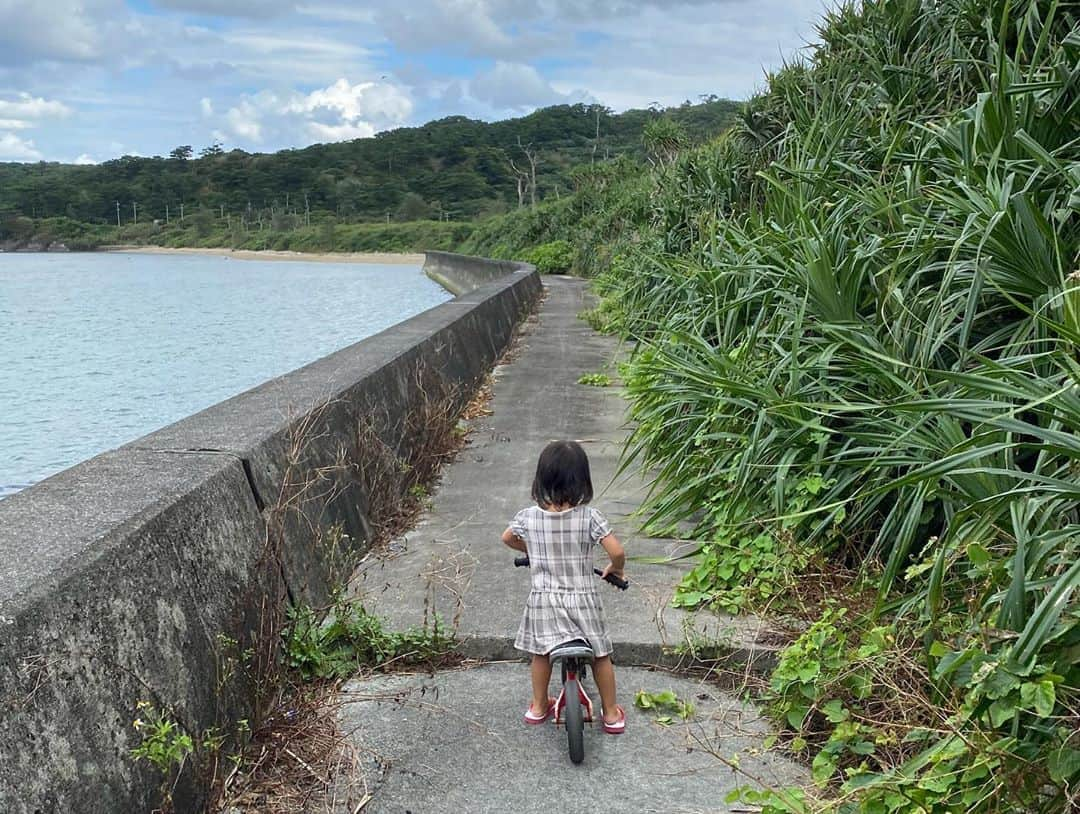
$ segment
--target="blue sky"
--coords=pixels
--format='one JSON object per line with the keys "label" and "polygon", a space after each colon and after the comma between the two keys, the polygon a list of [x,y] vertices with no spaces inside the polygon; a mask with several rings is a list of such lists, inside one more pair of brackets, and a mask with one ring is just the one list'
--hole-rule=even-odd
{"label": "blue sky", "polygon": [[0,161],[102,161],[125,154],[160,155],[183,143],[200,148],[219,140],[226,148],[265,151],[365,136],[387,129],[457,114],[490,120],[524,114],[540,106],[569,102],[599,102],[617,110],[678,102],[708,94],[744,99],[763,83],[763,75],[811,41],[824,5],[821,0],[690,0],[681,3],[638,0],[379,0],[368,2],[317,0],[0,0]]}

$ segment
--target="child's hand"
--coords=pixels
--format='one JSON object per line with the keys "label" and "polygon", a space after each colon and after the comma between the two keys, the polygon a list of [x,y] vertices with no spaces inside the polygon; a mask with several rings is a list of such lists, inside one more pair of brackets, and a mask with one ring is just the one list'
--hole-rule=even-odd
{"label": "child's hand", "polygon": [[610,575],[613,575],[620,579],[625,579],[623,568],[616,568],[613,563],[609,563],[603,571],[601,578],[605,578]]}
{"label": "child's hand", "polygon": [[528,553],[527,546],[524,540],[521,539],[513,532],[511,528],[507,528],[503,533],[501,537],[502,542],[507,546],[513,549],[524,553]]}

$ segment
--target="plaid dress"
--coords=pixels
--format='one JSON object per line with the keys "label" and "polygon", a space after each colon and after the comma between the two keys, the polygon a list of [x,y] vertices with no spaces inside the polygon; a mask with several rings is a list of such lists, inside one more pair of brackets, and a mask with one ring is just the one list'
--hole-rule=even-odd
{"label": "plaid dress", "polygon": [[578,638],[587,639],[598,657],[610,654],[613,646],[604,619],[602,602],[598,590],[601,581],[593,573],[592,551],[594,546],[611,532],[608,522],[599,511],[588,506],[578,506],[562,512],[552,512],[534,505],[517,513],[510,525],[511,531],[526,543],[531,567],[531,590],[515,641],[515,648],[529,653],[544,655],[560,644]]}

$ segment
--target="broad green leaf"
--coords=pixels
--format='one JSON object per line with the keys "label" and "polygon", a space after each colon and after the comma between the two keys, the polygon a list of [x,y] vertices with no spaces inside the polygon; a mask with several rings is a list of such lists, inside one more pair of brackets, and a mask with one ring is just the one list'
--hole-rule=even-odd
{"label": "broad green leaf", "polygon": [[1064,746],[1050,752],[1047,762],[1048,771],[1052,780],[1058,784],[1075,782],[1080,773],[1080,749]]}
{"label": "broad green leaf", "polygon": [[809,711],[809,707],[805,706],[797,705],[788,710],[785,717],[788,723],[792,728],[797,730],[801,728],[806,717]]}
{"label": "broad green leaf", "polygon": [[841,700],[837,699],[833,699],[822,705],[821,711],[831,723],[839,723],[846,720],[850,717],[850,713],[845,709]]}
{"label": "broad green leaf", "polygon": [[837,759],[835,755],[823,750],[816,755],[812,763],[812,776],[815,783],[819,785],[824,785],[835,773],[837,766]]}
{"label": "broad green leaf", "polygon": [[966,551],[968,559],[977,567],[982,568],[989,564],[991,560],[991,556],[987,549],[978,543],[973,542],[968,545]]}
{"label": "broad green leaf", "polygon": [[1033,709],[1039,716],[1048,717],[1053,713],[1056,697],[1055,686],[1052,681],[1044,679],[1037,682],[1026,682],[1021,685],[1021,704],[1024,708]]}
{"label": "broad green leaf", "polygon": [[1015,714],[1017,710],[1015,703],[1007,699],[1003,699],[994,702],[989,708],[989,713],[992,725],[996,727],[1000,727],[1007,721],[1011,720]]}

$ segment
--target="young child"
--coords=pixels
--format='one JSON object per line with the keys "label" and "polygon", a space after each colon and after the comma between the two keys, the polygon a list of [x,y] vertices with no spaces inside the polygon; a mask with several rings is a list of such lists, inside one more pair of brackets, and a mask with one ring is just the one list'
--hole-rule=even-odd
{"label": "young child", "polygon": [[580,444],[572,441],[551,442],[540,454],[531,494],[536,504],[517,513],[501,539],[507,546],[530,555],[531,589],[514,647],[531,654],[532,702],[524,717],[527,724],[541,724],[554,712],[554,701],[547,696],[552,667],[547,654],[558,645],[577,638],[588,640],[596,654],[592,673],[601,696],[604,732],[617,735],[625,730],[625,712],[616,703],[615,675],[611,659],[612,643],[606,627],[599,589],[603,582],[593,573],[592,548],[599,543],[611,560],[602,573],[622,577],[626,554],[601,513],[588,505],[593,495],[588,459]]}

